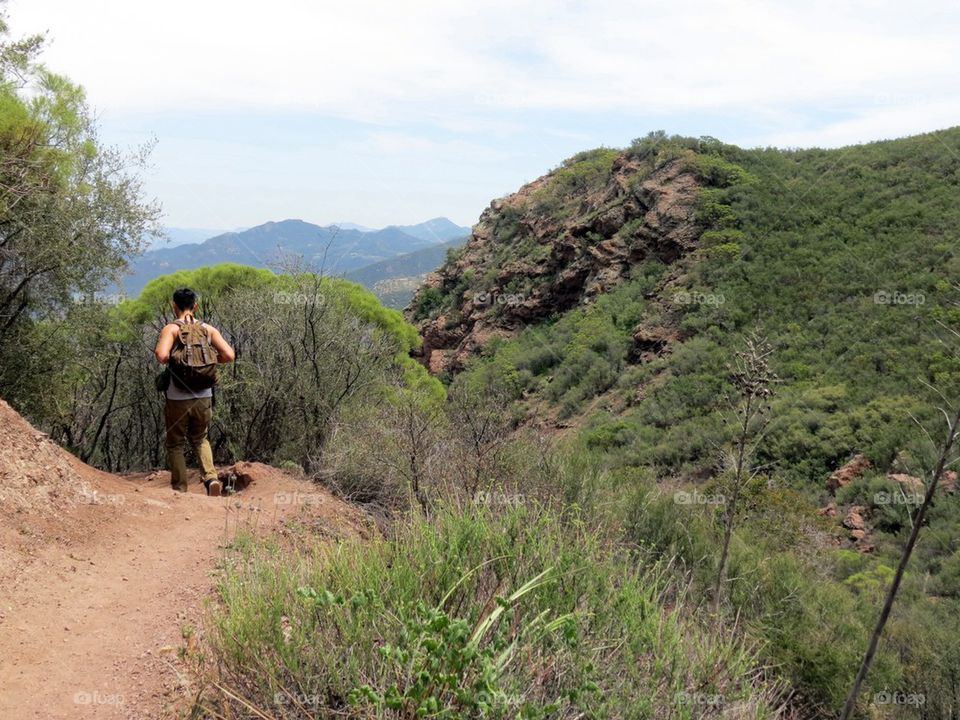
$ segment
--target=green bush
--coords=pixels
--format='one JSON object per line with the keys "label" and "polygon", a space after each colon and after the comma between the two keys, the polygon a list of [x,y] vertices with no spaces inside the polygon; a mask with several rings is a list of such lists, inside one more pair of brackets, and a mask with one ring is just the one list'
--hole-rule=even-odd
{"label": "green bush", "polygon": [[[801,690],[809,706],[820,709],[826,715],[842,706],[862,657],[878,608],[868,597],[857,597],[844,587],[827,581],[793,552],[772,553],[739,541],[731,552],[730,583],[731,603],[754,635],[764,639],[764,657],[779,668],[792,686]],[[896,684],[900,676],[895,657],[885,647],[880,650],[868,680],[868,694]]]}
{"label": "green bush", "polygon": [[666,561],[679,567],[683,576],[688,578],[695,577],[703,588],[708,586],[718,560],[718,528],[712,516],[713,508],[706,505],[689,505],[678,501],[678,497],[684,501],[684,496],[661,492],[657,489],[641,485],[632,488],[626,506],[624,521],[625,538],[631,544],[636,546],[644,557],[659,561]]}
{"label": "green bush", "polygon": [[208,704],[229,705],[235,718],[259,717],[251,707],[275,718],[298,716],[287,698],[309,698],[311,717],[343,712],[360,717],[406,717],[701,718],[699,698],[706,695],[740,711],[739,717],[770,717],[771,690],[759,680],[752,657],[735,643],[699,628],[680,606],[665,611],[656,601],[662,588],[655,568],[641,572],[577,521],[563,522],[548,512],[515,505],[495,514],[479,506],[468,514],[441,512],[434,521],[412,520],[397,527],[389,540],[344,543],[340,548],[293,555],[248,542],[231,558],[220,586],[222,600],[214,616],[212,647],[224,692],[208,698]]}
{"label": "green bush", "polygon": [[432,287],[426,288],[421,288],[417,293],[413,304],[412,311],[413,320],[418,321],[430,317],[444,305],[444,295],[438,288]]}

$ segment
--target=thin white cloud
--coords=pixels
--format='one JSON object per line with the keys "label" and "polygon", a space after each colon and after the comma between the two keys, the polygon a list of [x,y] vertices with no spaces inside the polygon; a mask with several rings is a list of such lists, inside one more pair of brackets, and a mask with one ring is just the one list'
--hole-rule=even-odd
{"label": "thin white cloud", "polygon": [[95,105],[106,110],[224,109],[246,107],[322,111],[356,119],[379,120],[414,116],[425,106],[450,108],[450,114],[467,114],[468,108],[670,112],[721,110],[802,102],[817,103],[926,89],[960,94],[955,84],[943,84],[959,72],[956,50],[960,13],[941,2],[769,2],[746,0],[660,3],[605,0],[587,2],[414,0],[401,3],[361,0],[344,3],[275,0],[269,4],[218,0],[172,0],[160,5],[117,0],[81,3],[71,0],[13,0],[11,22],[18,32],[49,29],[53,41],[47,61],[84,82]]}
{"label": "thin white cloud", "polygon": [[[905,96],[893,100],[897,104],[889,105],[877,104],[851,118],[827,123],[812,129],[796,130],[779,130],[745,143],[757,146],[792,147],[837,147],[864,142],[873,139],[890,139],[960,125],[960,99],[934,100]],[[952,148],[953,152],[960,157],[960,148]]]}
{"label": "thin white cloud", "polygon": [[[580,149],[603,144],[621,144],[658,126],[672,132],[710,133],[743,145],[832,146],[911,134],[960,124],[960,6],[937,0],[689,0],[473,0],[353,0],[333,3],[328,0],[168,0],[164,4],[127,0],[9,0],[9,19],[14,34],[50,31],[45,63],[83,84],[115,143],[136,144],[156,132],[160,140],[148,184],[169,209],[171,225],[231,227],[286,217],[343,218],[373,226],[416,221],[443,213],[467,223],[494,197],[516,188]],[[209,117],[222,123],[211,134]]]}

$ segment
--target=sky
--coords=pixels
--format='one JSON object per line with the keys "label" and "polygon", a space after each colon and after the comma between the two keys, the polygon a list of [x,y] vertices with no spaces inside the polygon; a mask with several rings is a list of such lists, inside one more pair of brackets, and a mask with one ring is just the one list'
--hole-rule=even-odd
{"label": "sky", "polygon": [[714,1],[416,0],[331,2],[327,0],[167,0],[162,4],[119,0],[9,0],[8,15],[13,34],[47,33],[46,65],[85,86],[105,143],[129,149],[156,141],[144,179],[147,192],[163,203],[165,225],[224,230],[293,217],[320,223],[349,221],[372,227],[414,223],[442,215],[471,226],[492,199],[510,193],[582,149],[625,146],[653,129],[692,136],[709,135],[744,146],[833,147],[937,130],[960,124],[960,5],[946,0]]}

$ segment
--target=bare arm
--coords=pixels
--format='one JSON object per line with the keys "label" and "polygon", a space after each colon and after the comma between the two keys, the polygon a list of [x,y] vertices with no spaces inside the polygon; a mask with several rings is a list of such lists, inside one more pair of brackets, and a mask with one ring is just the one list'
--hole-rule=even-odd
{"label": "bare arm", "polygon": [[167,364],[169,360],[171,350],[178,332],[178,326],[175,324],[168,324],[161,330],[155,350],[155,358],[162,364]]}
{"label": "bare arm", "polygon": [[207,324],[211,344],[218,353],[218,361],[221,363],[228,363],[234,361],[235,357],[235,352],[231,345],[225,340],[217,329]]}

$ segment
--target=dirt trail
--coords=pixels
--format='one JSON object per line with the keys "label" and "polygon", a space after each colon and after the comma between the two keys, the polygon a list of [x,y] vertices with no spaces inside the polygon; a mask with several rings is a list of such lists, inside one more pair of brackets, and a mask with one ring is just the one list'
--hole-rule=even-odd
{"label": "dirt trail", "polygon": [[[335,537],[363,533],[364,519],[358,511],[304,480],[263,465],[246,466],[254,482],[235,497],[208,498],[195,478],[187,495],[171,491],[167,472],[123,478],[96,471],[68,456],[60,478],[37,497],[48,497],[46,506],[12,506],[10,498],[21,471],[32,471],[31,460],[11,448],[3,415],[12,412],[0,401],[0,491],[0,561],[0,719],[41,718],[175,718],[196,691],[177,651],[189,643],[189,629],[201,629],[204,606],[214,594],[214,570],[239,527],[266,533],[280,528],[296,515]],[[31,429],[33,440],[55,455],[62,452]],[[52,472],[41,463],[40,474]]]}

